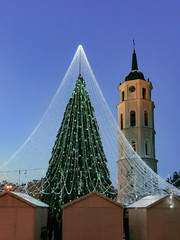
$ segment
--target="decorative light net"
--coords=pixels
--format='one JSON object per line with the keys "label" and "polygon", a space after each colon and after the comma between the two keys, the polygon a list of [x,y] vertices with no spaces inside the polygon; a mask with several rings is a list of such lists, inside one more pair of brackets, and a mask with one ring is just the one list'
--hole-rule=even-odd
{"label": "decorative light net", "polygon": [[[180,195],[180,190],[168,183],[154,172],[136,153],[132,148],[122,133],[118,126],[117,122],[114,118],[105,100],[94,75],[88,61],[82,46],[79,46],[71,63],[56,93],[40,122],[26,142],[14,153],[14,155],[0,166],[0,174],[1,190],[3,190],[7,184],[12,184],[15,191],[22,191],[38,197],[40,193],[43,194],[42,187],[45,175],[48,167],[48,163],[51,156],[51,151],[55,141],[57,133],[61,124],[64,112],[69,99],[70,98],[79,74],[79,60],[81,57],[81,74],[85,81],[87,90],[93,107],[95,111],[94,113],[98,124],[102,142],[105,154],[108,161],[107,165],[110,172],[111,180],[115,189],[118,189],[119,200],[126,204],[133,202],[136,196],[140,197],[151,194],[172,193],[176,195]],[[124,163],[119,171],[119,175],[124,182],[123,187],[118,186],[118,166],[117,162],[119,157],[119,153],[124,154]],[[66,181],[63,175],[62,176],[65,187]],[[95,186],[93,190],[97,190]]]}

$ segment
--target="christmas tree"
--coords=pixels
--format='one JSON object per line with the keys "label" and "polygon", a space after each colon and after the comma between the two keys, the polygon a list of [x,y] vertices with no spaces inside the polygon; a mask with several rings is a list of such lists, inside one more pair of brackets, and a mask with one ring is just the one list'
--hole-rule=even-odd
{"label": "christmas tree", "polygon": [[43,193],[40,199],[50,205],[50,212],[54,214],[62,211],[60,206],[79,197],[95,190],[113,199],[115,198],[115,196],[110,178],[110,175],[107,166],[107,160],[103,148],[98,126],[91,103],[89,96],[85,88],[85,82],[82,76],[79,73],[79,75],[70,99],[66,107],[61,125],[57,135],[55,143],[52,151],[52,155],[50,160],[43,187]]}

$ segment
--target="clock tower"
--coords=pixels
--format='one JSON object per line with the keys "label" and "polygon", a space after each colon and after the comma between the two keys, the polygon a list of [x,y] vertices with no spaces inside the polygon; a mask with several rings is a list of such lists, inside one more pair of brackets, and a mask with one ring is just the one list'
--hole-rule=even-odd
{"label": "clock tower", "polygon": [[[141,158],[153,171],[157,173],[157,161],[155,158],[155,139],[154,118],[154,110],[155,106],[153,101],[151,99],[152,84],[149,79],[145,80],[143,73],[138,70],[138,66],[136,53],[134,48],[132,56],[132,67],[130,72],[126,77],[124,83],[120,84],[118,88],[120,93],[120,103],[117,107],[118,111],[118,123],[119,127],[129,143]],[[123,152],[119,151],[118,168],[118,191],[120,198],[124,198],[124,194],[129,190],[126,187],[126,180],[127,173],[123,171],[127,158],[121,153]]]}

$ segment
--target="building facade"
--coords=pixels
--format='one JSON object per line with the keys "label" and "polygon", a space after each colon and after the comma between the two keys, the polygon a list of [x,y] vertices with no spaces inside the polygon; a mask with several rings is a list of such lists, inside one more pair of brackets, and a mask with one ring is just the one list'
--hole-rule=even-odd
{"label": "building facade", "polygon": [[[145,80],[143,73],[138,70],[138,66],[136,54],[134,49],[132,56],[132,68],[130,73],[126,77],[124,83],[120,84],[118,88],[120,93],[120,103],[117,107],[118,111],[118,123],[119,127],[131,146],[136,152],[146,163],[153,171],[157,173],[157,161],[155,157],[155,139],[154,118],[154,110],[155,106],[153,101],[151,99],[151,92],[153,88],[152,84],[149,79]],[[120,193],[122,188],[125,195],[128,188],[126,190],[126,176],[122,176],[128,173],[123,173],[123,169],[126,164],[127,159],[119,150],[118,169],[118,189]]]}

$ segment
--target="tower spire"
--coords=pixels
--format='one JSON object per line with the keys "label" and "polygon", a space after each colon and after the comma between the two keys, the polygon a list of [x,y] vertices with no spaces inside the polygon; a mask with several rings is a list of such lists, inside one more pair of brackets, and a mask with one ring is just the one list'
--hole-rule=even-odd
{"label": "tower spire", "polygon": [[137,57],[136,58],[135,47],[135,42],[133,38],[133,49],[132,62],[132,70],[138,70]]}

